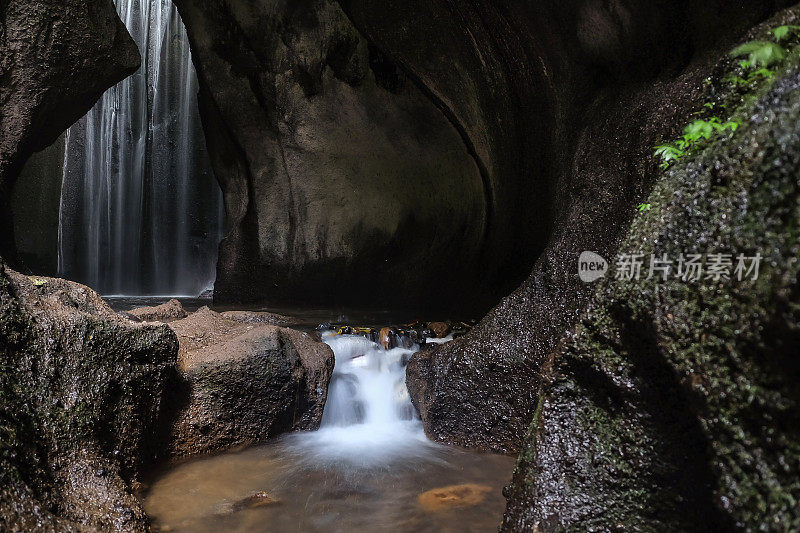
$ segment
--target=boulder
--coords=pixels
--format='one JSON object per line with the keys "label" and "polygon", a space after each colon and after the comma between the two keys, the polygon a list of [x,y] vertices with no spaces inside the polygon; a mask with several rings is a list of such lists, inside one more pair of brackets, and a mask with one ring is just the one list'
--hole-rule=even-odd
{"label": "boulder", "polygon": [[325,344],[314,340],[309,334],[264,323],[237,321],[204,307],[188,317],[170,324],[178,336],[180,344],[179,367],[183,382],[174,392],[175,417],[170,438],[170,452],[174,457],[211,452],[262,442],[282,432],[316,429],[320,423],[334,364],[333,351]]}
{"label": "boulder", "polygon": [[[727,115],[743,123],[734,134],[720,135],[660,175],[658,183],[646,201],[652,207],[637,215],[619,253],[670,259],[673,270],[665,281],[660,275],[630,279],[610,276],[601,281],[594,302],[573,330],[545,360],[545,379],[511,485],[505,492],[508,500],[502,531],[792,531],[800,529],[800,443],[798,382],[800,378],[800,172],[800,48],[795,40],[788,65],[771,67],[777,74],[748,93],[737,84],[732,89],[729,75],[740,69],[735,60],[726,60],[709,80],[708,94],[723,121]],[[792,7],[746,38],[772,40],[771,29],[781,25],[798,25],[800,9]],[[677,273],[680,257],[703,253],[704,273],[699,281],[686,280]],[[716,254],[732,254],[727,276],[718,277],[708,268]],[[736,273],[740,255],[748,258],[762,256],[759,271]]]}
{"label": "boulder", "polygon": [[139,472],[153,465],[163,449],[160,429],[164,414],[163,396],[175,368],[178,346],[176,335],[165,326],[135,324],[114,312],[93,290],[81,285],[53,278],[27,278],[7,268],[0,259],[0,445],[0,531],[147,531],[148,520],[138,500],[133,494]]}
{"label": "boulder", "polygon": [[140,58],[137,48],[118,16],[112,0],[67,0],[56,2],[45,0],[6,0],[0,6],[0,129],[4,133],[0,137],[0,252],[8,261],[16,258],[10,201],[13,185],[28,157],[54,143],[64,130],[87,112],[104,91],[139,68]]}
{"label": "boulder", "polygon": [[428,324],[428,328],[433,332],[436,338],[443,338],[450,334],[451,330],[451,326],[444,322],[432,322]]}
{"label": "boulder", "polygon": [[165,323],[184,318],[188,315],[180,302],[176,299],[172,299],[167,302],[156,306],[143,307],[132,309],[126,313],[139,321],[152,322],[163,322]]}

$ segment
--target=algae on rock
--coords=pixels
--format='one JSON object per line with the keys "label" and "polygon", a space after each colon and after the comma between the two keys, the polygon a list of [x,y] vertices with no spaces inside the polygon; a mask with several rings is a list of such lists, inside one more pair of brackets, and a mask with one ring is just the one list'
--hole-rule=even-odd
{"label": "algae on rock", "polygon": [[738,254],[763,257],[758,279],[738,279],[731,267],[731,279],[684,281],[673,273],[666,282],[658,276],[601,281],[594,303],[551,360],[551,370],[512,481],[506,492],[509,500],[503,530],[581,530],[696,531],[737,529],[787,531],[800,529],[800,388],[800,159],[800,69],[794,64],[778,74],[773,82],[735,113],[743,118],[743,125],[733,136],[721,136],[697,154],[672,166],[661,178],[647,201],[653,208],[638,215],[619,253],[672,258],[674,269],[681,254],[732,254],[734,268]]}
{"label": "algae on rock", "polygon": [[175,334],[168,327],[134,324],[113,312],[93,290],[78,284],[51,278],[30,279],[6,268],[0,259],[0,443],[0,531],[57,531],[92,530],[147,531],[148,520],[133,492],[139,471],[156,460],[161,448],[162,400],[166,384],[176,364],[178,344]]}

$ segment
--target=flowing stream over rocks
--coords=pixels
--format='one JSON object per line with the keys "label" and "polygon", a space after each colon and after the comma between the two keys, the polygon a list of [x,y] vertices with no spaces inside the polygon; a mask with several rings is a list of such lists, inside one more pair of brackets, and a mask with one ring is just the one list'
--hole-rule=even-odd
{"label": "flowing stream over rocks", "polygon": [[[144,505],[160,531],[343,531],[493,531],[500,521],[505,503],[501,490],[511,476],[514,460],[509,457],[468,452],[432,443],[425,436],[405,385],[405,370],[409,357],[419,348],[417,344],[388,348],[358,335],[339,335],[329,331],[322,334],[335,353],[336,363],[319,431],[289,434],[267,445],[189,462],[171,469],[152,484]],[[431,342],[446,342],[446,339],[427,339]]]}
{"label": "flowing stream over rocks", "polygon": [[214,281],[217,243],[221,240],[224,216],[221,191],[212,174],[201,127],[197,102],[198,84],[184,27],[172,0],[115,0],[118,13],[139,47],[143,66],[133,75],[106,92],[90,112],[67,131],[59,225],[59,275],[89,285],[102,294],[144,295],[149,294],[198,295]]}

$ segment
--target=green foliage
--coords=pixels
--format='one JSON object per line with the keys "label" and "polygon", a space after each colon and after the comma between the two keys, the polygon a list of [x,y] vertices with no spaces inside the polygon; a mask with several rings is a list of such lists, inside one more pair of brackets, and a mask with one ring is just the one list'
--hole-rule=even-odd
{"label": "green foliage", "polygon": [[767,67],[776,63],[782,60],[786,57],[787,51],[781,45],[767,41],[751,41],[736,48],[730,53],[732,57],[748,56],[749,66],[755,68],[759,66]]}
{"label": "green foliage", "polygon": [[[770,33],[776,42],[765,40],[757,40],[745,43],[730,52],[731,58],[739,58],[734,69],[722,78],[722,82],[732,86],[737,90],[753,90],[758,82],[775,78],[776,71],[768,67],[776,65],[785,59],[790,52],[779,43],[800,37],[800,25],[785,25],[773,29]],[[714,115],[706,119],[698,118],[686,126],[680,139],[672,143],[661,144],[655,147],[655,155],[661,162],[660,167],[665,169],[717,134],[726,131],[734,132],[742,123],[732,120],[724,121]],[[727,105],[714,102],[708,102],[703,105],[703,109],[693,114],[699,117],[707,116]],[[712,81],[709,77],[705,82],[706,87],[711,87]]]}
{"label": "green foliage", "polygon": [[775,76],[775,71],[766,68],[762,68],[755,71],[750,75],[753,77],[760,77],[764,79],[769,79]]}
{"label": "green foliage", "polygon": [[644,203],[637,205],[637,209],[641,212],[647,211],[651,210],[652,206],[650,203]]}
{"label": "green foliage", "polygon": [[673,144],[666,144],[655,147],[655,155],[662,160],[661,167],[665,169],[674,161],[678,160],[685,155],[685,152]]}
{"label": "green foliage", "polygon": [[707,120],[699,119],[692,122],[685,128],[682,137],[674,143],[665,144],[655,147],[655,154],[661,161],[661,167],[665,169],[669,167],[673,162],[681,158],[705,140],[709,139],[717,133],[728,131],[734,132],[742,124],[737,121],[729,121],[723,122],[716,116]]}
{"label": "green foliage", "polygon": [[800,26],[792,25],[785,25],[776,28],[772,30],[773,36],[775,37],[776,41],[780,42],[784,40],[791,35],[797,36],[800,32]]}

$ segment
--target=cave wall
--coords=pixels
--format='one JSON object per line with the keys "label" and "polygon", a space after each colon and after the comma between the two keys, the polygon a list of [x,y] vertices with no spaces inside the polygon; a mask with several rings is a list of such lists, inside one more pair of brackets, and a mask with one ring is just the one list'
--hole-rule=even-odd
{"label": "cave wall", "polygon": [[12,196],[14,235],[19,268],[22,272],[37,275],[54,276],[58,273],[59,229],[59,220],[64,160],[64,136],[62,135],[54,143],[43,150],[32,155],[26,163],[13,187]]}
{"label": "cave wall", "polygon": [[[220,247],[215,296],[217,302],[267,301],[272,302],[400,305],[423,301],[440,301],[437,295],[457,294],[462,283],[475,278],[486,233],[488,211],[481,172],[458,131],[420,89],[356,31],[337,3],[326,0],[272,1],[253,6],[232,0],[177,0],[177,5],[188,31],[201,85],[201,110],[214,168],[225,195],[229,232]],[[486,292],[479,286],[475,294],[458,301],[486,300]]]}
{"label": "cave wall", "polygon": [[0,253],[10,261],[16,262],[11,197],[13,186],[28,157],[52,144],[65,129],[83,115],[106,89],[136,70],[140,62],[138,51],[109,0],[68,0],[57,2],[42,0],[5,0],[0,5],[0,132],[0,216]]}
{"label": "cave wall", "polygon": [[[673,269],[669,278],[617,279],[610,275],[600,282],[592,305],[549,357],[534,419],[525,438],[512,484],[506,490],[508,505],[502,531],[593,531],[609,529],[655,531],[796,531],[800,525],[800,435],[795,424],[800,408],[797,384],[800,377],[800,283],[798,227],[800,223],[800,142],[800,37],[781,43],[792,50],[786,63],[769,66],[776,76],[736,85],[729,80],[741,72],[737,60],[723,56],[704,84],[699,117],[716,116],[741,123],[735,133],[718,135],[662,173],[646,202],[652,207],[636,216],[619,252],[672,259]],[[695,254],[731,254],[731,273],[716,277],[707,258],[700,280],[678,278],[679,258]],[[772,40],[772,29],[785,24],[798,25],[800,10],[796,5],[762,25],[741,40]],[[758,271],[737,272],[739,253],[748,258],[761,254]],[[711,112],[702,103],[715,104]]]}
{"label": "cave wall", "polygon": [[[532,5],[515,2],[472,3],[469,7],[408,2],[387,12],[376,2],[345,2],[355,24],[426,84],[434,84],[439,99],[462,110],[457,115],[467,117],[475,106],[460,80],[471,75],[470,68],[447,70],[444,60],[418,44],[431,32],[460,47],[443,57],[480,56],[488,50],[486,43],[503,36],[493,56],[505,59],[508,83],[526,105],[505,110],[505,125],[514,120],[541,126],[551,134],[548,141],[530,146],[523,152],[543,166],[538,179],[513,166],[496,175],[498,183],[521,182],[533,189],[545,186],[547,210],[536,210],[537,223],[548,225],[547,236],[528,280],[495,307],[467,337],[412,358],[408,371],[408,386],[431,438],[462,445],[505,452],[518,451],[537,402],[541,365],[595,291],[578,279],[576,264],[581,251],[590,250],[611,257],[635,212],[635,205],[653,183],[658,165],[651,156],[653,147],[696,109],[702,83],[719,55],[725,54],[736,37],[778,7],[772,2],[721,5],[715,2],[545,2]],[[525,92],[535,86],[520,82],[538,78],[548,91]],[[488,139],[511,135],[512,129],[489,130]],[[479,86],[484,74],[471,77],[471,86]],[[508,43],[526,43],[522,52]],[[535,71],[525,75],[518,73],[522,68]],[[473,17],[472,27],[462,18]],[[448,13],[436,19],[432,12]],[[467,39],[462,28],[471,28]]]}

